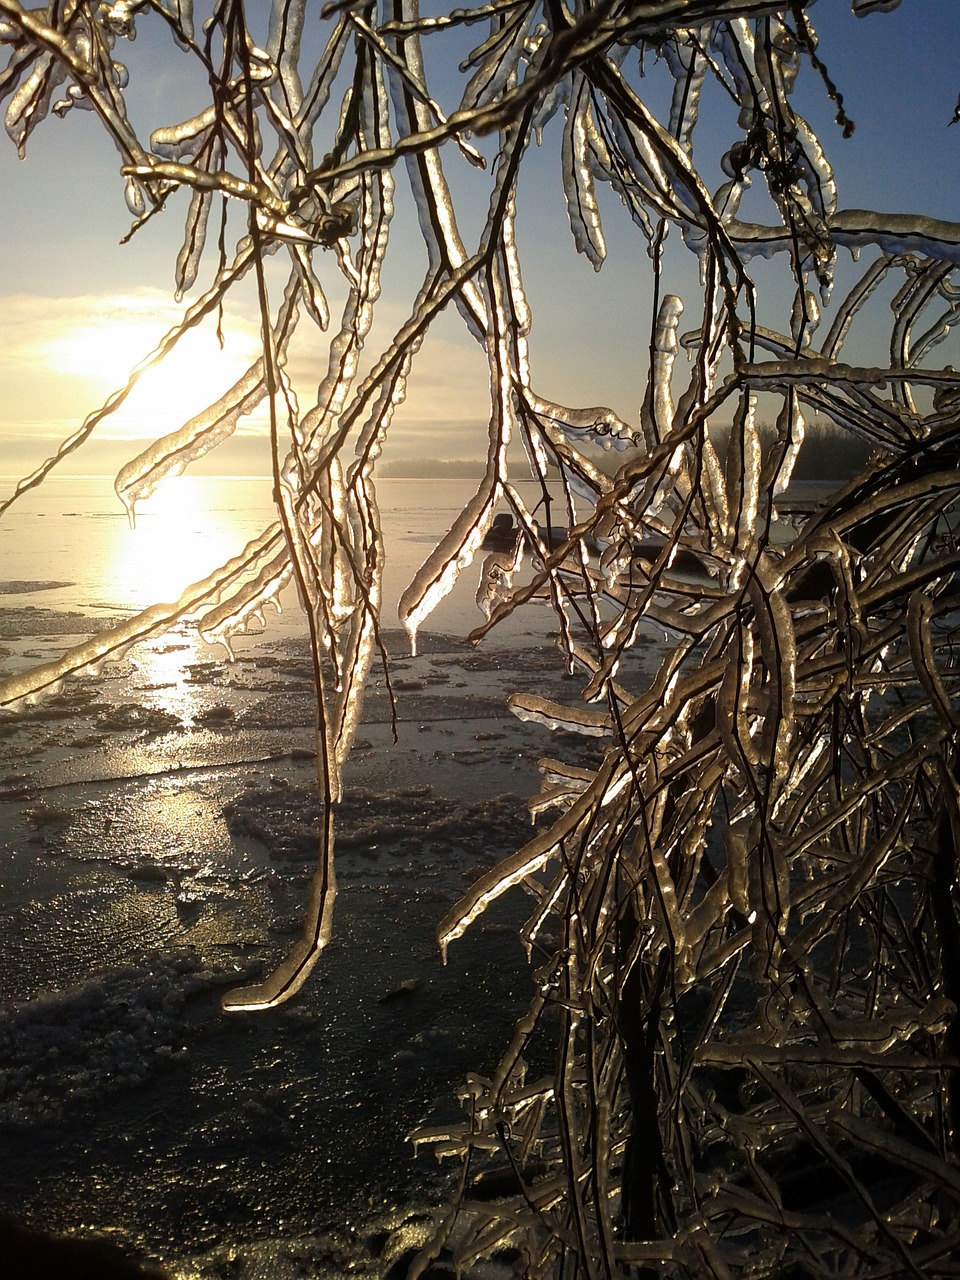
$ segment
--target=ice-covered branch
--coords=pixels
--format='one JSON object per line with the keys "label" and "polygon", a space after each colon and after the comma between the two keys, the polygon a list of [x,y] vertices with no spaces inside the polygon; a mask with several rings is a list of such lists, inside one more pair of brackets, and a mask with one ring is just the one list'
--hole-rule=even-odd
{"label": "ice-covered branch", "polygon": [[[509,1244],[530,1276],[624,1276],[661,1265],[677,1276],[923,1274],[942,1266],[960,1238],[960,1067],[957,754],[960,378],[951,363],[960,313],[960,224],[910,213],[843,208],[843,184],[797,103],[805,61],[847,135],[853,129],[811,24],[818,7],[761,0],[558,3],[504,0],[420,16],[417,3],[217,5],[195,19],[191,4],[62,4],[31,10],[0,0],[7,130],[19,150],[49,113],[90,106],[121,152],[127,204],[137,222],[168,215],[167,195],[189,188],[174,282],[198,298],[122,386],[0,505],[0,515],[81,445],[195,324],[219,314],[242,280],[254,279],[262,352],[220,399],[130,460],[117,479],[126,506],[215,448],[261,403],[268,414],[277,520],[241,553],[169,605],[159,605],[0,685],[0,703],[14,709],[180,621],[226,645],[295,582],[314,669],[320,825],[316,871],[300,940],[269,977],[226,997],[227,1009],[262,1009],[292,997],[333,935],[335,813],[367,676],[379,651],[384,560],[375,473],[438,316],[454,309],[484,358],[487,398],[483,477],[400,597],[400,618],[413,644],[441,600],[484,550],[474,644],[534,600],[552,608],[570,695],[516,694],[508,706],[531,727],[563,734],[563,761],[545,755],[530,841],[479,878],[439,923],[441,951],[521,885],[533,903],[521,936],[533,966],[530,1002],[490,1079],[470,1077],[467,1116],[416,1139],[515,1181],[512,1197],[461,1202],[458,1266]],[[650,315],[636,319],[635,354],[647,383],[639,406],[564,404],[533,368],[538,319],[525,292],[518,188],[534,138],[559,169],[556,189],[578,250],[603,277],[615,218],[636,235],[636,261],[651,267]],[[125,113],[126,74],[111,50],[148,20],[162,25],[210,90],[183,121],[157,120],[144,148]],[[407,184],[426,265],[389,322],[377,323],[391,255],[411,252],[394,230],[395,189]],[[487,209],[465,211],[453,167],[466,157]],[[840,298],[836,250],[866,251],[866,266]],[[844,1190],[837,1213],[794,1191],[798,1180]],[[768,196],[766,222],[746,220],[750,184]],[[514,523],[506,546],[489,541],[499,505]],[[268,257],[288,258],[280,302]],[[890,0],[853,0],[856,14],[896,7]],[[221,212],[217,251],[206,244],[214,208]],[[695,256],[700,291],[678,263]],[[527,1080],[526,1062],[554,1061]]]}

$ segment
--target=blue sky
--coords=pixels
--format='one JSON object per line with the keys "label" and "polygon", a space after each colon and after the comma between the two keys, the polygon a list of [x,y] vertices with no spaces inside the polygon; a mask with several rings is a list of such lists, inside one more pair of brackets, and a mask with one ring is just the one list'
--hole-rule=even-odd
{"label": "blue sky", "polygon": [[[24,162],[4,137],[0,147],[0,474],[19,474],[40,462],[121,381],[128,364],[147,351],[174,318],[173,265],[181,234],[182,198],[123,247],[118,243],[130,226],[116,152],[91,116],[74,110],[63,121],[51,117],[32,135]],[[838,175],[841,206],[915,212],[960,221],[960,125],[947,128],[960,92],[960,7],[955,0],[905,0],[895,12],[853,18],[847,0],[820,0],[809,12],[821,38],[820,52],[858,128],[844,141],[818,78],[804,67],[795,104],[819,135]],[[633,421],[643,394],[651,317],[651,287],[645,245],[614,196],[601,199],[609,258],[599,274],[573,249],[559,176],[559,125],[556,120],[527,158],[519,198],[518,236],[535,320],[530,343],[537,388],[550,398],[571,404],[606,404]],[[398,416],[386,458],[479,457],[483,451],[487,377],[484,359],[452,309],[441,318],[416,363],[408,401]],[[210,334],[69,464],[78,472],[113,471],[153,433],[180,425],[176,419],[197,410],[211,386],[221,390],[256,350],[256,317],[249,295],[230,314],[230,337],[222,368],[211,384],[209,372],[220,360]],[[145,140],[152,128],[184,118],[200,105],[200,87],[185,84],[176,52],[158,28],[143,24],[136,44],[119,44],[115,55],[131,66],[130,112]],[[423,262],[403,173],[398,170],[398,215],[379,319],[368,344],[373,351],[405,316]],[[728,103],[707,91],[695,139],[709,186],[720,184],[717,160],[734,136]],[[451,158],[451,179],[466,208],[464,233],[477,234],[490,178]],[[250,424],[242,439],[213,461],[213,469],[264,471],[267,457]],[[665,289],[697,301],[695,262],[678,246],[668,257]],[[317,343],[295,370],[305,394],[322,373],[322,348]],[[342,294],[329,261],[322,265],[334,310]],[[759,282],[767,286],[783,263],[756,267]],[[880,360],[866,334],[859,360]],[[853,277],[848,255],[842,254],[841,279]],[[656,68],[646,84],[658,106]],[[454,80],[444,77],[437,93],[454,90]]]}

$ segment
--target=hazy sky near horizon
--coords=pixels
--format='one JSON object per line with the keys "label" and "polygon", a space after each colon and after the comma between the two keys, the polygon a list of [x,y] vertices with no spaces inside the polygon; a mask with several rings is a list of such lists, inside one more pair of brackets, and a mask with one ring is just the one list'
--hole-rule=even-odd
{"label": "hazy sky near horizon", "polygon": [[[182,309],[173,300],[173,266],[182,235],[183,196],[121,247],[130,225],[116,151],[92,115],[72,110],[63,121],[52,116],[31,136],[22,162],[7,137],[0,140],[0,475],[15,476],[32,470],[125,380],[128,369],[152,348]],[[821,83],[805,63],[795,104],[817,132],[837,173],[841,207],[914,212],[960,222],[960,125],[948,128],[960,91],[960,7],[955,0],[904,0],[897,10],[855,19],[846,0],[820,0],[809,12],[821,39],[820,52],[858,129],[844,141]],[[646,244],[614,197],[600,193],[609,258],[598,274],[575,250],[566,218],[559,172],[560,126],[556,119],[526,158],[518,202],[518,241],[535,322],[530,340],[536,386],[545,396],[572,405],[605,404],[635,422],[646,379],[652,295]],[[228,313],[227,348],[219,353],[212,330],[199,334],[159,377],[151,378],[66,466],[73,474],[113,472],[154,436],[175,428],[231,382],[257,353],[256,309],[250,290]],[[482,354],[452,308],[439,321],[416,361],[406,403],[397,417],[384,458],[480,458],[485,448],[487,372]],[[130,66],[129,113],[144,143],[153,128],[178,122],[201,106],[183,75],[182,58],[155,16],[140,19],[137,42],[118,42],[114,56]],[[374,355],[406,316],[424,263],[404,174],[398,167],[398,210],[378,317],[367,348]],[[269,467],[262,426],[254,417],[243,425],[236,440],[207,460],[207,471],[265,472]],[[709,163],[736,138],[728,107],[706,94],[695,142],[714,187],[722,180]],[[481,226],[489,181],[450,155],[451,179],[466,211],[464,237],[469,244]],[[697,299],[696,263],[673,236],[664,289]],[[325,347],[319,340],[298,356],[291,372],[303,398],[325,372]],[[335,318],[343,296],[332,255],[316,255]],[[649,86],[658,112],[665,78],[650,73]],[[755,265],[761,286],[785,263]],[[867,344],[855,357],[869,364],[884,359]],[[849,256],[842,251],[841,278],[853,278]],[[280,274],[271,272],[277,304]]]}

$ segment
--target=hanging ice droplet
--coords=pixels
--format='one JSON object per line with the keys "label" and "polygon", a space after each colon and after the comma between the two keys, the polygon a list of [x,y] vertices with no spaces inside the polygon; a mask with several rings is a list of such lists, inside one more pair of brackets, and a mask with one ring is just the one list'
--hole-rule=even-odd
{"label": "hanging ice droplet", "polygon": [[130,177],[126,181],[124,193],[127,208],[132,215],[139,218],[145,213],[146,206],[142,190],[139,184],[134,178]]}

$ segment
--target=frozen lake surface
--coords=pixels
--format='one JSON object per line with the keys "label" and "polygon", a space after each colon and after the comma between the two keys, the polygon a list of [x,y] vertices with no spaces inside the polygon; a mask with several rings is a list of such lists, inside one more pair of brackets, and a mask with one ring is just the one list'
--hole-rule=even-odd
{"label": "frozen lake surface", "polygon": [[[490,1072],[526,1000],[530,978],[515,930],[527,912],[519,891],[454,945],[444,968],[434,941],[435,924],[470,881],[530,836],[525,798],[536,790],[538,755],[583,755],[583,743],[513,719],[505,705],[510,692],[537,692],[575,703],[579,685],[564,676],[545,610],[528,611],[472,649],[462,637],[477,624],[474,570],[457,588],[411,658],[403,635],[384,614],[399,718],[396,744],[383,675],[371,680],[339,822],[336,936],[297,1002],[265,1014],[224,1016],[218,1002],[225,987],[275,964],[296,935],[316,847],[311,668],[295,609],[239,645],[233,665],[185,628],[134,650],[96,683],[69,682],[61,694],[6,722],[0,749],[0,1075],[0,1209],[52,1230],[106,1233],[184,1276],[388,1275],[419,1244],[459,1173],[407,1141],[415,1126],[456,1117],[457,1091],[469,1071]],[[163,539],[146,511],[132,534],[101,481],[62,482],[56,511],[32,497],[23,540],[1,546],[9,589],[0,603],[0,664],[5,671],[51,656],[124,610],[146,604],[147,568]],[[203,573],[202,555],[230,555],[265,522],[253,480],[215,486],[199,480],[177,557]],[[387,592],[394,600],[443,528],[447,513],[434,482],[384,483],[388,545],[399,548]],[[638,668],[660,648],[651,638],[638,649]],[[463,481],[446,497],[451,513],[471,484]]]}
{"label": "frozen lake surface", "polygon": [[[163,485],[152,498],[138,505],[136,527],[132,530],[109,477],[49,478],[39,489],[22,496],[0,524],[0,598],[16,596],[16,603],[108,616],[136,611],[160,601],[176,600],[187,585],[204,577],[276,520],[269,478],[179,476]],[[376,484],[387,551],[383,591],[383,625],[395,626],[398,597],[479,483],[473,480],[385,479]],[[424,627],[425,632],[465,635],[484,620],[474,600],[479,574],[476,567],[468,571]],[[291,591],[284,594],[284,614],[268,612],[269,634],[303,634],[303,623]],[[536,630],[546,612],[543,608],[510,619],[500,629],[503,642],[515,643]],[[518,487],[532,508],[540,497],[537,485],[521,483]]]}

